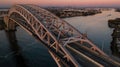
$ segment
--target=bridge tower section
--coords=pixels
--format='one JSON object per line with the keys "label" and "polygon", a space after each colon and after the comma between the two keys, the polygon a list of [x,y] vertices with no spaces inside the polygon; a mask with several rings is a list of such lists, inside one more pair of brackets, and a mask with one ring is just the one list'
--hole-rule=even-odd
{"label": "bridge tower section", "polygon": [[7,16],[4,16],[4,20],[6,27],[5,25],[5,30],[10,31],[15,31],[16,29],[16,25],[15,21],[14,21]]}

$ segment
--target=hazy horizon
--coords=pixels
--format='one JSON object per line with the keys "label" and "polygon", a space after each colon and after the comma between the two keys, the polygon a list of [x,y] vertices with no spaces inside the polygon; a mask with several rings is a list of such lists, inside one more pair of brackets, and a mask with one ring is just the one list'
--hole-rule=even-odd
{"label": "hazy horizon", "polygon": [[120,0],[49,0],[51,1],[47,0],[4,0],[0,1],[0,8],[8,8],[15,4],[35,4],[41,6],[46,6],[44,7],[50,6],[48,7],[52,6],[57,7],[55,6],[60,7],[68,6],[77,7],[120,7]]}

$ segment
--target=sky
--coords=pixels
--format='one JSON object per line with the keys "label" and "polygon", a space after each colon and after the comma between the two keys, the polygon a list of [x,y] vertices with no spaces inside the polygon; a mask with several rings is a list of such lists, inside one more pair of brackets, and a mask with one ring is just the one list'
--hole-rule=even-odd
{"label": "sky", "polygon": [[87,7],[93,7],[91,6],[96,7],[102,6],[103,8],[105,6],[110,7],[114,7],[115,6],[120,7],[120,0],[0,0],[0,7],[9,7],[15,4],[36,4],[42,6],[72,6]]}

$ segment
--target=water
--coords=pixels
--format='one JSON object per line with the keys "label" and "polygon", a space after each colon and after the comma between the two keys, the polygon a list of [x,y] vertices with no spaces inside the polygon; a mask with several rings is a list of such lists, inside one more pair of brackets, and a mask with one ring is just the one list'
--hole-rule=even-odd
{"label": "water", "polygon": [[[43,44],[35,39],[35,38],[30,35],[25,31],[22,28],[18,27],[16,32],[6,32],[5,30],[1,30],[0,33],[0,67],[32,67],[57,67],[56,63],[55,62],[50,55],[47,50],[45,46],[43,46]],[[112,10],[108,11],[103,11],[103,13],[94,15],[94,16],[75,17],[67,18],[63,19],[67,21],[75,27],[80,31],[83,33],[85,33],[87,32],[89,38],[101,49],[103,49],[104,52],[111,56],[112,56],[110,47],[110,43],[112,40],[111,33],[112,35],[113,29],[108,28],[108,22],[106,22],[110,19],[114,19],[120,17],[120,13],[116,12],[113,11],[115,10]],[[108,15],[111,14],[111,16]],[[103,48],[102,46],[103,44]]]}
{"label": "water", "polygon": [[120,14],[119,12],[115,12],[115,10],[113,9],[109,11],[104,11],[100,14],[97,14],[93,16],[87,16],[79,17],[65,18],[66,19],[63,19],[67,21],[71,24],[81,32],[83,33],[87,33],[88,34],[88,38],[89,38],[101,49],[106,53],[111,56],[112,56],[111,51],[110,44],[111,46],[112,37],[111,35],[113,31],[113,29],[109,28],[108,25],[108,20],[111,19],[120,18]]}
{"label": "water", "polygon": [[43,46],[43,44],[34,38],[25,31],[22,28],[18,27],[16,32],[9,32],[3,31],[5,30],[0,31],[0,67],[9,67],[7,66],[12,67],[49,67],[47,66],[51,67],[55,67],[57,66],[55,62],[49,54],[45,46]]}

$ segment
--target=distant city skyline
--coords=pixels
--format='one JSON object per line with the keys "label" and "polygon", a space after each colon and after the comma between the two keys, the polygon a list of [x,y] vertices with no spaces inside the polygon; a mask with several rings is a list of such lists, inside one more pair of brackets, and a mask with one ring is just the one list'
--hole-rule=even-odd
{"label": "distant city skyline", "polygon": [[9,7],[15,4],[35,4],[41,6],[70,6],[85,7],[120,7],[120,0],[1,0],[0,3],[0,7]]}

